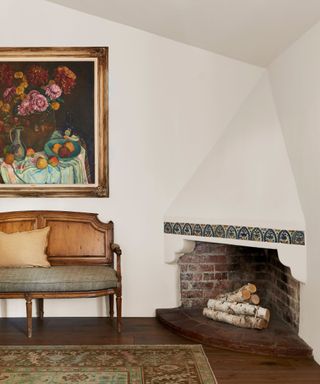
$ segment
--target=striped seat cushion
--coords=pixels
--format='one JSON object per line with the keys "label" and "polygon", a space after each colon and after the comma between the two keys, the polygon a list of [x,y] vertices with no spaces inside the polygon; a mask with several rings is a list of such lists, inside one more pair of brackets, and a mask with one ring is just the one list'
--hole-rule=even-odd
{"label": "striped seat cushion", "polygon": [[99,290],[117,287],[117,280],[115,270],[106,266],[55,266],[50,268],[0,268],[0,292],[63,292],[80,291]]}

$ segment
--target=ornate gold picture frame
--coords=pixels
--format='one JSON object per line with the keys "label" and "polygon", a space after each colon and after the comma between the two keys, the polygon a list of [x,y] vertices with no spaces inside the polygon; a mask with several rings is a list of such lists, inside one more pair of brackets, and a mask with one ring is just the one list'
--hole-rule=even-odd
{"label": "ornate gold picture frame", "polygon": [[104,47],[52,47],[48,48],[0,48],[0,197],[109,197],[108,180],[108,48]]}

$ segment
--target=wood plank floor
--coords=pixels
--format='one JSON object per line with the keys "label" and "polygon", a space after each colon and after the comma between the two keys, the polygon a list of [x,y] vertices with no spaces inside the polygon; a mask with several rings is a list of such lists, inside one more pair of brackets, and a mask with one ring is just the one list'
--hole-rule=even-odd
{"label": "wood plank floor", "polygon": [[[110,320],[103,318],[45,318],[43,322],[38,319],[34,319],[33,326],[33,339],[27,339],[25,335],[25,319],[0,319],[0,345],[62,345],[71,344],[75,345],[84,344],[190,344],[193,343],[174,334],[163,326],[154,318],[125,318],[122,335],[118,335]],[[219,384],[263,384],[267,383],[286,384],[320,384],[320,367],[311,359],[300,359],[267,357],[243,353],[234,352],[216,348],[209,348],[205,347],[205,351]]]}

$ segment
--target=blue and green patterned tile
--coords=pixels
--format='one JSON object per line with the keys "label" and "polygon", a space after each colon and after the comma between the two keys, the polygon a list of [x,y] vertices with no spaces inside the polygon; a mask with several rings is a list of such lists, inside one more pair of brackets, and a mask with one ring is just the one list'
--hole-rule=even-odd
{"label": "blue and green patterned tile", "polygon": [[277,236],[274,230],[270,229],[267,229],[264,235],[264,240],[265,242],[269,242],[276,243],[277,241]]}
{"label": "blue and green patterned tile", "polygon": [[176,223],[173,225],[173,229],[172,233],[176,234],[180,234],[181,236],[182,232],[182,228],[180,223]]}
{"label": "blue and green patterned tile", "polygon": [[247,227],[243,226],[242,226],[239,231],[237,235],[238,239],[245,240],[250,240],[250,233]]}
{"label": "blue and green patterned tile", "polygon": [[201,225],[197,224],[194,224],[192,231],[192,234],[195,236],[202,236],[202,230]]}
{"label": "blue and green patterned tile", "polygon": [[278,242],[281,243],[290,244],[292,243],[291,238],[291,237],[290,233],[286,230],[280,230],[280,231],[278,235]]}
{"label": "blue and green patterned tile", "polygon": [[168,234],[171,234],[172,232],[172,224],[169,222],[165,222],[164,225],[164,232]]}
{"label": "blue and green patterned tile", "polygon": [[294,231],[291,237],[292,240],[292,244],[301,245],[305,245],[305,236],[303,231]]}
{"label": "blue and green patterned tile", "polygon": [[206,237],[214,237],[214,233],[213,228],[211,225],[207,224],[208,225],[205,225],[203,232],[203,236]]}
{"label": "blue and green patterned tile", "polygon": [[253,228],[251,232],[251,237],[249,238],[253,241],[255,241],[262,242],[263,240],[263,233],[261,229],[257,227]]}
{"label": "blue and green patterned tile", "polygon": [[221,225],[217,225],[215,231],[215,237],[221,238],[225,238],[226,236],[225,228]]}
{"label": "blue and green patterned tile", "polygon": [[226,238],[235,239],[237,238],[237,231],[235,227],[231,225],[230,227],[229,225],[226,231]]}
{"label": "blue and green patterned tile", "polygon": [[193,236],[225,238],[234,239],[276,243],[301,245],[305,245],[305,235],[303,231],[290,230],[265,228],[241,226],[227,225],[193,224],[195,223],[164,222],[164,232],[168,234],[186,235],[188,236],[193,235]]}
{"label": "blue and green patterned tile", "polygon": [[185,235],[190,235],[188,236],[192,235],[192,225],[194,224],[185,223],[183,226],[182,233]]}

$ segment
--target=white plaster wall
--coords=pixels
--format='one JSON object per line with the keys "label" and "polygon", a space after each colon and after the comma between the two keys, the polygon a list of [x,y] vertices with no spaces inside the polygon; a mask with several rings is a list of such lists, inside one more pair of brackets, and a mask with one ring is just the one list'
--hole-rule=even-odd
{"label": "white plaster wall", "polygon": [[166,214],[166,220],[172,221],[253,226],[286,229],[304,229],[305,225],[303,213],[300,204],[292,171],[282,133],[272,97],[268,76],[264,75],[228,126],[221,137],[215,144],[208,155],[171,205]]}
{"label": "white plaster wall", "polygon": [[320,363],[320,309],[317,304],[320,287],[320,245],[319,241],[320,225],[320,206],[319,202],[320,190],[320,72],[320,22],[310,30],[295,43],[272,64],[269,69],[273,92],[286,143],[306,221],[307,239],[308,280],[306,285],[302,286],[301,295],[301,317],[300,332],[302,337],[313,347],[316,360]]}
{"label": "white plaster wall", "polygon": [[[107,21],[40,0],[3,0],[0,4],[0,46],[110,46],[110,199],[0,199],[0,210],[55,209],[97,212],[102,220],[112,219],[115,223],[115,239],[123,247],[124,316],[152,316],[155,308],[175,306],[176,268],[163,262],[163,216],[171,202],[209,151],[263,72],[261,68],[255,67],[125,26]],[[47,316],[94,316],[103,314],[103,300],[76,300],[71,302],[59,300],[47,302],[45,310]],[[0,316],[24,316],[24,303],[14,300],[0,303]]]}
{"label": "white plaster wall", "polygon": [[[300,203],[280,124],[274,104],[268,75],[265,74],[245,101],[226,129],[221,137],[215,144],[207,156],[170,206],[166,214],[166,221],[190,222],[204,224],[217,224],[253,226],[282,229],[292,229],[305,230],[304,216]],[[219,242],[240,245],[277,249],[279,257],[282,263],[290,267],[294,277],[304,283],[307,279],[307,273],[306,246],[275,244],[258,242],[215,238],[211,239],[177,235],[165,235],[165,260],[169,263],[175,262],[177,255],[192,240]]]}

